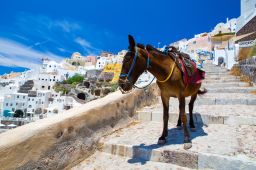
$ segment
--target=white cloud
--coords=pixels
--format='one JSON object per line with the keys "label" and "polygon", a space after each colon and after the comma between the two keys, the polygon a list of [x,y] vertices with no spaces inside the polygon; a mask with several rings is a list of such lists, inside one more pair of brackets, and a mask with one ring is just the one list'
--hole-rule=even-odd
{"label": "white cloud", "polygon": [[100,52],[98,51],[102,51],[101,50],[92,46],[90,42],[83,38],[79,37],[76,37],[74,41],[81,46],[88,55],[97,55],[94,53]]}
{"label": "white cloud", "polygon": [[83,47],[88,48],[92,48],[91,44],[86,40],[80,37],[77,37],[75,40],[75,42],[82,46]]}
{"label": "white cloud", "polygon": [[0,64],[2,65],[13,66],[13,65],[17,66],[21,66],[29,68],[33,68],[37,67],[40,63],[41,58],[45,57],[49,57],[47,58],[57,61],[59,61],[63,58],[59,56],[49,52],[43,52],[35,50],[30,47],[25,45],[18,42],[7,39],[1,38],[0,36]]}
{"label": "white cloud", "polygon": [[57,20],[55,21],[48,19],[49,21],[47,22],[52,23],[52,25],[59,27],[64,31],[68,33],[72,31],[81,29],[80,25],[78,23],[72,22],[65,20]]}

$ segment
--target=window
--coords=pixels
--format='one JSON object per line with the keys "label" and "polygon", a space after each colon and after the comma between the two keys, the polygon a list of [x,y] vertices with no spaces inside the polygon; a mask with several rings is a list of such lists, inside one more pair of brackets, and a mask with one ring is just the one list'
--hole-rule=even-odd
{"label": "window", "polygon": [[27,100],[30,101],[30,98]]}
{"label": "window", "polygon": [[16,103],[16,107],[18,104],[19,103]]}
{"label": "window", "polygon": [[52,87],[48,86],[48,90],[50,90],[50,88]]}
{"label": "window", "polygon": [[23,106],[25,106],[25,103],[23,103]]}
{"label": "window", "polygon": [[8,103],[6,103],[6,106],[8,106]]}
{"label": "window", "polygon": [[19,98],[19,95],[16,97]]}
{"label": "window", "polygon": [[39,79],[40,81],[40,78]]}
{"label": "window", "polygon": [[25,96],[23,96],[23,99],[25,99]]}
{"label": "window", "polygon": [[34,99],[31,100],[34,101]]}
{"label": "window", "polygon": [[45,87],[46,86],[42,86],[43,90]]}
{"label": "window", "polygon": [[12,102],[10,105],[11,106],[13,106]]}

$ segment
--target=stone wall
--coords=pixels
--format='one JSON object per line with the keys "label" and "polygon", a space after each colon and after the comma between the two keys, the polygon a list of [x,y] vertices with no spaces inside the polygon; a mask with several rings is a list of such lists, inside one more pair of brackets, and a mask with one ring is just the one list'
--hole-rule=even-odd
{"label": "stone wall", "polygon": [[105,97],[88,103],[81,106],[59,114],[51,118],[48,118],[34,122],[0,134],[0,161],[1,169],[45,169],[52,169],[56,170],[61,169],[68,169],[79,162],[92,154],[96,149],[100,138],[104,135],[111,133],[118,128],[123,127],[127,125],[135,119],[133,119],[136,109],[152,104],[156,102],[159,91],[157,86],[154,84],[146,90],[135,90],[131,93],[127,94],[122,94],[119,91],[111,94]]}
{"label": "stone wall", "polygon": [[242,73],[243,74],[250,77],[251,80],[255,83],[256,83],[256,56],[250,58],[240,61],[239,60],[239,64],[235,66],[239,67]]}

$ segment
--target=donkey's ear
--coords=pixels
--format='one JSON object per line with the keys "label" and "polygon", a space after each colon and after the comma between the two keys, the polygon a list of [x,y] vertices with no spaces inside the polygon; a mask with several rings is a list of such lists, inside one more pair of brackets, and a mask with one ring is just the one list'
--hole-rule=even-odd
{"label": "donkey's ear", "polygon": [[135,41],[133,37],[134,36],[128,35],[129,44],[129,48],[130,50],[134,50],[135,46]]}

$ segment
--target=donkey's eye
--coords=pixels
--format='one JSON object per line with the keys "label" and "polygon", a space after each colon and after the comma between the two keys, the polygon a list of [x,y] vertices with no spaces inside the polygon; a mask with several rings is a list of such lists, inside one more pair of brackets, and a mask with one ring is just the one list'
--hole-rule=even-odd
{"label": "donkey's eye", "polygon": [[128,62],[133,58],[130,56],[131,55],[127,56],[124,58],[124,62]]}

